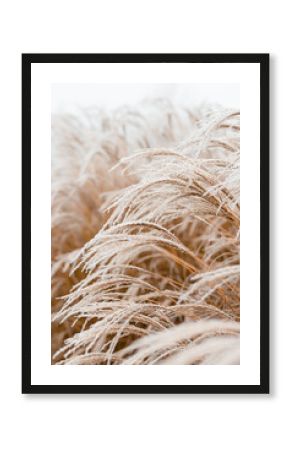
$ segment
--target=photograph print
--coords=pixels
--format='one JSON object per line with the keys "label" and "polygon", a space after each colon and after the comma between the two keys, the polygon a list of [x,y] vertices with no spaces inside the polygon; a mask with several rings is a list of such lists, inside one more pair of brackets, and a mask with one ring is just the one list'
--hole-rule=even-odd
{"label": "photograph print", "polygon": [[[23,117],[24,127],[31,126],[31,143],[24,135],[22,152],[31,151],[31,288],[31,300],[23,293],[23,392],[151,393],[268,392],[268,325],[267,274],[268,240],[267,236],[268,182],[267,100],[268,55],[182,55],[144,55],[78,55],[23,55],[23,90],[31,80],[31,99],[22,94],[31,107],[31,121]],[[45,227],[46,238],[40,249],[40,227]],[[40,273],[41,258],[50,271]],[[43,281],[48,291],[35,292]],[[266,256],[262,265],[261,252]]]}

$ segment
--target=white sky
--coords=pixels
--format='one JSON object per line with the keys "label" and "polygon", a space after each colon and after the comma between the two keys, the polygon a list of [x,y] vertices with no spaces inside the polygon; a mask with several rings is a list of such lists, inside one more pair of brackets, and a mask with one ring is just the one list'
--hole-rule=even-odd
{"label": "white sky", "polygon": [[133,105],[144,98],[157,97],[165,97],[180,102],[181,104],[194,106],[206,102],[219,103],[227,107],[235,107],[239,108],[239,84],[54,84],[52,87],[52,112],[65,112],[70,111],[77,107],[82,107],[95,106],[109,108],[114,108],[124,105]]}

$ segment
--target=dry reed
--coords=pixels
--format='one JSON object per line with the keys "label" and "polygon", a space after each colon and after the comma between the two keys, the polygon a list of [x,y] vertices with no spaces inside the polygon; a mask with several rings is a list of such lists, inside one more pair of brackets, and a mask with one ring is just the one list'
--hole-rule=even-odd
{"label": "dry reed", "polygon": [[52,197],[52,364],[239,364],[239,328],[240,306],[239,281],[239,232],[240,228],[239,177],[239,113],[216,106],[208,106],[193,110],[176,107],[166,100],[145,101],[134,109],[122,108],[110,113],[94,109],[76,115],[53,116]]}

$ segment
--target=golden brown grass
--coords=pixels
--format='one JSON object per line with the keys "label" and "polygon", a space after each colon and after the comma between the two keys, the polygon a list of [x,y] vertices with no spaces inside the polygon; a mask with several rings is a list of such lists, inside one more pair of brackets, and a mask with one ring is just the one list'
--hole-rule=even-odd
{"label": "golden brown grass", "polygon": [[239,113],[218,107],[206,107],[191,111],[177,107],[163,100],[142,103],[137,109],[120,109],[109,114],[98,110],[91,110],[76,116],[55,116],[53,122],[52,196],[52,361],[59,364],[239,364],[239,320],[240,306],[239,283],[239,231],[240,227],[239,178]]}

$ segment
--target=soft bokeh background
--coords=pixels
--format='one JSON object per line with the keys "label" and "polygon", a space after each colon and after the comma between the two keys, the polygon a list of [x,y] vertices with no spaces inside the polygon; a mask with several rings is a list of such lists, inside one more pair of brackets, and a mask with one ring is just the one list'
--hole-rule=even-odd
{"label": "soft bokeh background", "polygon": [[240,93],[238,84],[168,84],[54,84],[52,87],[52,112],[69,112],[79,107],[85,107],[96,106],[104,108],[115,108],[125,104],[131,106],[145,98],[158,97],[165,97],[182,104],[186,106],[197,106],[203,103],[219,103],[226,107],[235,108],[239,108],[239,100]]}

